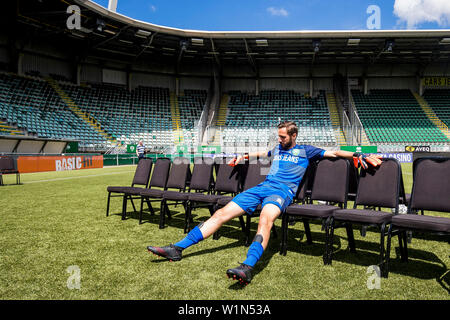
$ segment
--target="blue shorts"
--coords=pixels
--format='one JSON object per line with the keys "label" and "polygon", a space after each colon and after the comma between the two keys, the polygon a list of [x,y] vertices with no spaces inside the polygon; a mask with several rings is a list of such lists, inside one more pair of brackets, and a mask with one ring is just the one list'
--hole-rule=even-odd
{"label": "blue shorts", "polygon": [[252,214],[259,204],[261,204],[261,208],[270,203],[275,205],[279,207],[282,213],[283,213],[288,206],[292,203],[292,197],[284,190],[271,186],[267,184],[262,183],[241,193],[235,196],[232,201],[238,205],[248,214]]}

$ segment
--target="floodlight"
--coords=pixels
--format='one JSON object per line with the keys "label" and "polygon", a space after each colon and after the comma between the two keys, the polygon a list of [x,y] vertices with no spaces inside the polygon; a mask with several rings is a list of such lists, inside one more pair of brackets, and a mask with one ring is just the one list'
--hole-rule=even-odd
{"label": "floodlight", "polygon": [[186,51],[189,43],[187,40],[181,40],[180,43],[181,51]]}
{"label": "floodlight", "polygon": [[97,27],[97,31],[102,32],[106,24],[105,23],[102,19],[97,18],[96,23]]}
{"label": "floodlight", "polygon": [[388,52],[392,52],[393,50],[393,46],[394,48],[395,44],[394,40],[387,40],[386,42],[385,49]]}
{"label": "floodlight", "polygon": [[139,30],[136,31],[135,36],[138,37],[142,38],[146,38],[151,35],[151,32],[149,31],[139,29]]}
{"label": "floodlight", "polygon": [[315,53],[319,52],[321,44],[321,41],[319,40],[313,40],[312,45],[313,45],[314,51]]}
{"label": "floodlight", "polygon": [[199,46],[203,46],[204,44],[204,43],[203,39],[195,38],[191,38],[191,44],[194,45]]}
{"label": "floodlight", "polygon": [[255,41],[257,46],[268,46],[268,42],[267,39],[256,39]]}
{"label": "floodlight", "polygon": [[355,46],[359,45],[360,41],[360,39],[348,39],[347,44],[349,46]]}

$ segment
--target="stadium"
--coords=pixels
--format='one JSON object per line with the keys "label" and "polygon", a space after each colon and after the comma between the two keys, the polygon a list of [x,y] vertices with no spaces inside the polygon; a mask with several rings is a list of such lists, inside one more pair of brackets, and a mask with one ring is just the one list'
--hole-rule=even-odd
{"label": "stadium", "polygon": [[[4,300],[124,300],[448,300],[450,292],[450,218],[450,64],[450,30],[347,30],[285,31],[203,31],[172,28],[136,20],[87,0],[16,0],[2,4],[0,38],[0,205],[2,209],[0,297]],[[298,124],[297,144],[383,156],[385,160],[372,187],[383,199],[363,202],[365,175],[349,161],[342,179],[343,200],[320,194],[321,171],[342,172],[339,161],[317,161],[303,180],[295,200],[297,206],[313,205],[370,211],[361,221],[348,216],[290,212],[276,220],[266,252],[255,267],[254,282],[245,287],[228,280],[224,271],[243,258],[258,226],[258,215],[227,222],[217,234],[187,251],[182,261],[174,263],[149,255],[145,247],[150,244],[164,245],[184,237],[191,228],[208,219],[220,204],[219,198],[235,196],[266,175],[268,163],[247,161],[236,169],[226,164],[231,156],[271,150],[277,145],[277,124],[290,119]],[[211,167],[205,188],[194,189],[197,159]],[[188,200],[162,197],[163,192],[201,193],[207,200]],[[139,140],[144,143],[147,162],[137,159]],[[137,193],[124,191],[139,186],[143,189]],[[394,223],[394,216],[411,220]],[[162,191],[156,197],[146,189]]]}

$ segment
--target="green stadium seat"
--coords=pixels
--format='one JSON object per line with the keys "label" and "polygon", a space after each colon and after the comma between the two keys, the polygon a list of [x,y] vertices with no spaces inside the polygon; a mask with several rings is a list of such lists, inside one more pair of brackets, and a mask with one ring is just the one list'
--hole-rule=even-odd
{"label": "green stadium seat", "polygon": [[307,98],[304,93],[297,92],[290,90],[264,90],[258,95],[237,91],[229,91],[230,100],[228,107],[228,112],[223,133],[224,146],[254,145],[268,146],[274,139],[274,129],[279,122],[279,119],[296,121],[300,129],[298,135],[297,141],[300,143],[322,145],[336,145],[336,140],[331,124],[330,116],[326,102],[325,94],[322,90],[316,98]]}
{"label": "green stadium seat", "polygon": [[[11,124],[16,124],[19,128],[26,129],[30,134],[35,134],[39,137],[52,138],[60,139],[70,137],[70,127],[81,128],[89,132],[94,136],[102,140],[103,138],[87,124],[69,110],[59,96],[50,86],[46,81],[27,77],[22,77],[10,74],[0,74],[0,94],[1,112],[1,117]],[[80,145],[82,145],[87,141],[80,140]]]}
{"label": "green stadium seat", "polygon": [[450,127],[450,89],[426,89],[423,95],[423,97],[428,103],[438,118],[448,127]]}
{"label": "green stadium seat", "polygon": [[394,143],[398,144],[419,143],[435,143],[448,142],[447,138],[431,121],[422,109],[410,90],[387,90],[375,89],[365,96],[360,90],[352,90],[352,95],[358,115],[371,143]]}

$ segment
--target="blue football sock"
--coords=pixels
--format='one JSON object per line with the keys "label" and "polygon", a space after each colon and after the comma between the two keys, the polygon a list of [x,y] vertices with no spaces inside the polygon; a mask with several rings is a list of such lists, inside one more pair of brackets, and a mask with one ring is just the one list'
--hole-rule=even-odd
{"label": "blue football sock", "polygon": [[243,263],[252,267],[253,267],[260,258],[262,256],[264,249],[261,244],[261,243],[254,241],[250,246],[247,254],[247,258]]}
{"label": "blue football sock", "polygon": [[197,225],[196,227],[191,230],[184,239],[180,241],[175,244],[174,245],[183,249],[185,249],[197,243],[202,240],[203,240],[203,235]]}

